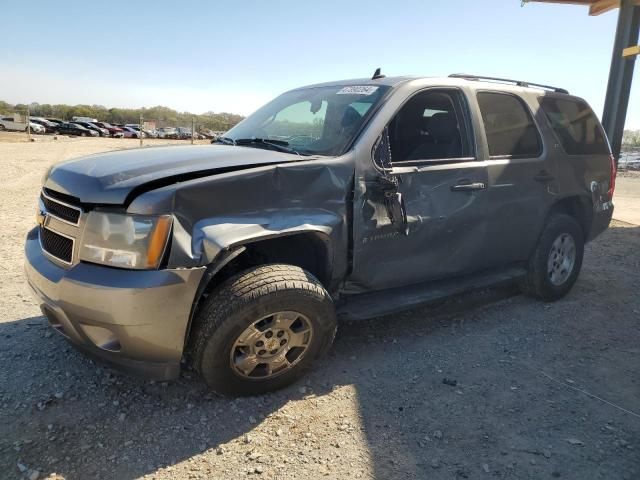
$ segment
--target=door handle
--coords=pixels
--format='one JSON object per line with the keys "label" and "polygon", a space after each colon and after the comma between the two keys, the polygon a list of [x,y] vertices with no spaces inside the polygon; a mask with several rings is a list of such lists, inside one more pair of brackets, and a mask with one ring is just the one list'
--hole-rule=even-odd
{"label": "door handle", "polygon": [[538,174],[534,176],[534,180],[540,182],[544,183],[552,181],[555,177],[547,171],[543,170],[538,173]]}
{"label": "door handle", "polygon": [[471,191],[482,190],[486,189],[486,184],[481,182],[477,182],[471,183],[473,182],[463,183],[462,182],[450,187],[451,191]]}

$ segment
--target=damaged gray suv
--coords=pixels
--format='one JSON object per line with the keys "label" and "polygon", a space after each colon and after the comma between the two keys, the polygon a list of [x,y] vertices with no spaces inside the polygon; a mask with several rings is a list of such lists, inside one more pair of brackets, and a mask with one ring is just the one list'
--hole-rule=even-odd
{"label": "damaged gray suv", "polygon": [[377,73],[372,79],[332,82],[288,91],[254,113],[211,145],[155,147],[98,154],[57,164],[44,176],[36,225],[26,238],[26,275],[50,325],[78,348],[128,372],[158,380],[178,377],[183,359],[188,360],[215,391],[233,395],[255,394],[280,388],[295,381],[332,345],[338,319],[365,319],[406,309],[454,294],[506,281],[518,281],[529,295],[548,301],[559,299],[571,289],[581,269],[584,244],[609,227],[616,168],[603,129],[587,103],[561,89],[524,82],[463,75],[441,78],[385,77]]}

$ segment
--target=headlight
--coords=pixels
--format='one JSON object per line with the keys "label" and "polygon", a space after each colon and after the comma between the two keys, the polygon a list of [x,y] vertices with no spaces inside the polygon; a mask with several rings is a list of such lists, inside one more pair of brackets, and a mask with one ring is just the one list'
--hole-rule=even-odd
{"label": "headlight", "polygon": [[88,215],[79,256],[80,260],[116,267],[136,269],[154,269],[158,267],[163,257],[172,223],[172,219],[170,215],[152,216],[122,214],[92,211]]}

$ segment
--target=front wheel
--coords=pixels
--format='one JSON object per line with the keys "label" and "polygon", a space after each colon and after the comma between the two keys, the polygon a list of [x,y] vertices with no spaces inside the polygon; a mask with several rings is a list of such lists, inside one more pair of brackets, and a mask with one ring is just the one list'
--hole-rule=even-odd
{"label": "front wheel", "polygon": [[191,340],[194,367],[199,371],[207,384],[217,392],[229,395],[255,395],[283,388],[299,379],[319,356],[326,352],[333,342],[337,326],[334,306],[330,295],[313,275],[298,267],[280,264],[273,264],[251,268],[229,279],[208,297],[196,315]]}
{"label": "front wheel", "polygon": [[525,293],[537,298],[547,301],[554,301],[563,297],[570,291],[576,281],[581,268],[584,251],[584,236],[581,226],[573,217],[565,214],[556,214],[550,218],[541,236],[534,252],[529,262],[527,274],[523,283]]}

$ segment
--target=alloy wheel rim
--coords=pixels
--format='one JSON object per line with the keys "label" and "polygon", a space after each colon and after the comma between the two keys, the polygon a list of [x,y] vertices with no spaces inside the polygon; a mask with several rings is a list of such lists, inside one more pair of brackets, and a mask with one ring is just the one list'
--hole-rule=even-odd
{"label": "alloy wheel rim", "polygon": [[553,243],[549,254],[547,268],[549,280],[554,286],[559,286],[565,283],[570,276],[575,266],[576,252],[576,246],[573,237],[567,233],[563,233],[557,237]]}
{"label": "alloy wheel rim", "polygon": [[261,318],[248,326],[235,341],[230,352],[230,362],[233,372],[246,379],[255,380],[262,380],[275,377],[288,371],[301,361],[307,351],[312,339],[313,333],[312,322],[305,316],[300,313],[291,311],[281,311]]}

